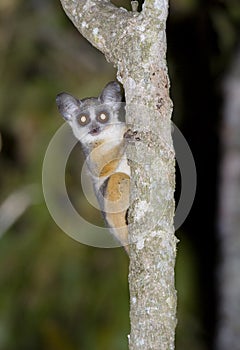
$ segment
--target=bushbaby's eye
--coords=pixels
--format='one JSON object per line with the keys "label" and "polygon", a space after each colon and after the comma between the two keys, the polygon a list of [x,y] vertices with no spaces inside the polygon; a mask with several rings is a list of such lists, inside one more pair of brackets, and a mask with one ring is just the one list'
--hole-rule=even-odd
{"label": "bushbaby's eye", "polygon": [[78,122],[81,126],[84,126],[88,124],[90,120],[89,116],[84,114],[83,115],[79,115],[77,118]]}
{"label": "bushbaby's eye", "polygon": [[106,123],[109,119],[109,115],[107,113],[103,112],[102,112],[98,114],[97,119],[98,121],[102,123]]}

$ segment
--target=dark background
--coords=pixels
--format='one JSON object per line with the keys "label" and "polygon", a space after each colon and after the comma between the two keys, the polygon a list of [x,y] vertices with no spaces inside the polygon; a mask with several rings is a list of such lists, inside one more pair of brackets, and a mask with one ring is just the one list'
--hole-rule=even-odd
{"label": "dark background", "polygon": [[[127,275],[128,271],[128,258],[122,249],[101,249],[83,245],[71,239],[58,228],[47,210],[41,190],[42,163],[48,144],[55,132],[63,122],[56,109],[55,95],[64,90],[80,97],[97,96],[107,82],[115,79],[116,72],[103,56],[84,40],[67,18],[57,0],[2,0],[0,4],[0,71],[1,75],[0,94],[0,128],[2,148],[0,154],[0,204],[10,198],[15,205],[22,207],[22,215],[14,215],[11,205],[9,210],[14,222],[5,229],[0,224],[0,349],[9,350],[47,349],[54,350],[90,349],[95,350],[127,350],[127,336],[129,332]],[[237,48],[240,23],[240,4],[238,0],[171,0],[167,30],[169,71],[171,82],[171,94],[174,104],[173,120],[183,133],[191,148],[196,163],[198,184],[195,201],[189,216],[177,233],[179,239],[176,278],[179,301],[178,311],[177,350],[203,350],[212,349],[216,331],[218,306],[216,273],[219,262],[219,245],[217,223],[219,169],[221,158],[219,143],[223,103],[224,99],[222,85]],[[80,149],[76,147],[68,162],[66,179],[69,193],[87,218],[93,222],[97,214],[97,223],[101,222],[100,216],[83,200],[79,182],[80,162]],[[26,191],[31,184],[35,190],[26,209],[15,200],[18,191]],[[114,4],[128,8],[130,1],[114,0]],[[177,172],[177,195],[180,190],[180,180]]]}

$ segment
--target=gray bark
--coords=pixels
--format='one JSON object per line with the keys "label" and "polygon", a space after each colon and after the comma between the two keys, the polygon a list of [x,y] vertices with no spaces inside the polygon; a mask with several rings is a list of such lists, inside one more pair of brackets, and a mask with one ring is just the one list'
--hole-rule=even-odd
{"label": "gray bark", "polygon": [[171,121],[172,105],[169,95],[169,82],[166,63],[166,41],[165,30],[168,11],[168,0],[146,0],[141,13],[128,11],[122,8],[118,8],[106,0],[61,0],[64,10],[84,37],[105,54],[106,58],[117,67],[118,78],[123,85],[125,90],[127,115],[127,122],[132,130],[137,132],[136,142],[128,147],[128,156],[131,160],[131,203],[129,217],[129,233],[131,242],[129,276],[131,333],[129,337],[129,349],[134,350],[148,349],[165,350],[174,349],[176,318],[176,295],[174,283],[174,272],[176,249],[173,220],[174,214],[175,162],[171,133]]}
{"label": "gray bark", "polygon": [[219,312],[219,325],[217,341],[217,350],[226,350],[230,349],[235,350],[239,349],[240,345],[240,247],[240,50],[239,50],[232,68],[224,84],[225,96],[225,101],[222,130],[222,149],[221,178],[219,190],[220,207],[219,212],[219,226],[221,249],[221,263],[219,271],[220,309]]}

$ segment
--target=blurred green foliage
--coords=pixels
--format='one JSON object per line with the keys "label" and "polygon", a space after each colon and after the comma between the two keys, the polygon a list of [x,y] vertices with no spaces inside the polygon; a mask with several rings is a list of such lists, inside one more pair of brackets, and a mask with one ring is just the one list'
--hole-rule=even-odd
{"label": "blurred green foliage", "polygon": [[[100,249],[84,246],[68,237],[57,227],[47,210],[42,193],[36,199],[36,203],[30,206],[26,211],[9,229],[1,239],[0,250],[0,349],[47,349],[52,350],[89,349],[126,349],[129,329],[127,274],[127,257],[122,249]],[[11,194],[29,184],[35,184],[41,193],[41,175],[43,158],[48,144],[57,129],[63,122],[56,109],[55,100],[56,93],[66,90],[82,97],[97,95],[105,83],[115,78],[115,72],[100,53],[89,45],[73,27],[63,12],[59,1],[29,1],[14,0],[0,2],[1,29],[0,34],[0,42],[1,52],[0,63],[2,82],[0,89],[0,128],[2,143],[0,165],[1,203]],[[67,174],[69,191],[73,193],[79,192],[74,187],[78,182],[80,167],[75,166],[70,160],[71,176]],[[91,217],[91,207],[85,215]]]}
{"label": "blurred green foliage", "polygon": [[[72,240],[57,227],[47,210],[41,191],[41,175],[43,158],[48,144],[58,127],[63,123],[55,107],[55,95],[62,91],[68,91],[79,97],[96,96],[108,81],[115,79],[115,71],[102,55],[83,39],[65,15],[58,0],[1,0],[0,7],[0,71],[1,75],[0,94],[0,131],[1,135],[0,172],[0,203],[26,185],[34,184],[39,192],[33,203],[5,233],[0,242],[0,350],[26,350],[36,349],[59,350],[86,349],[97,350],[127,350],[127,336],[129,330],[127,274],[128,270],[128,258],[122,249],[99,249],[82,245]],[[179,306],[178,349],[205,349],[202,339],[201,326],[198,316],[200,307],[196,274],[198,267],[190,244],[183,239],[177,265],[177,282],[179,297]],[[221,57],[227,54],[232,48],[236,39],[235,27],[240,18],[240,8],[238,0],[219,1],[223,5],[211,11],[212,23],[216,28],[220,44]],[[201,0],[171,0],[171,17],[176,18],[190,16],[201,8]],[[67,174],[67,180],[70,196],[82,198],[79,186],[79,168],[74,155],[70,160],[71,175]],[[96,212],[84,202],[79,202],[85,215],[90,221],[101,222],[100,216],[95,219]],[[173,93],[177,103],[181,107],[179,82],[177,80]],[[129,7],[129,1],[115,1],[115,5]],[[170,57],[171,71],[174,72],[174,59]]]}

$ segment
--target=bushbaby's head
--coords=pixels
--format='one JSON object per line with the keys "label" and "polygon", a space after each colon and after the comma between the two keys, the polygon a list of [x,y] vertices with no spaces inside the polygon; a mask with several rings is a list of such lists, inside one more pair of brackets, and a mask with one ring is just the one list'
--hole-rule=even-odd
{"label": "bushbaby's head", "polygon": [[122,96],[120,87],[117,82],[111,82],[107,84],[98,98],[93,97],[80,100],[66,93],[61,93],[57,96],[56,101],[59,111],[63,117],[71,126],[74,134],[81,142],[90,142],[100,135],[102,136],[112,126],[120,123],[118,116],[121,105]]}

